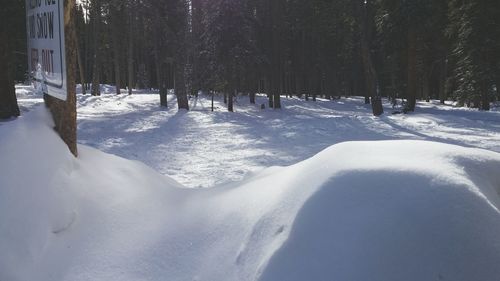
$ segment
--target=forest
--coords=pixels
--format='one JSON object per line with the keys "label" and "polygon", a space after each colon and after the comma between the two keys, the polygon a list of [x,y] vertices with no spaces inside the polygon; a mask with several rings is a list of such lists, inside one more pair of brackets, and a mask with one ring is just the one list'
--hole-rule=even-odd
{"label": "forest", "polygon": [[[79,0],[75,8],[75,22],[77,37],[78,83],[83,84],[83,94],[100,95],[99,84],[114,84],[118,95],[124,88],[131,94],[133,88],[159,90],[161,105],[167,106],[166,95],[171,88],[177,97],[178,107],[188,109],[188,97],[200,93],[223,95],[229,111],[233,111],[233,96],[248,95],[251,102],[255,101],[255,93],[267,93],[270,108],[281,108],[281,96],[293,96],[314,100],[318,97],[334,99],[346,96],[364,96],[367,104],[371,103],[375,115],[382,114],[381,98],[389,98],[393,103],[402,102],[404,112],[414,111],[417,100],[439,99],[442,103],[448,100],[456,101],[457,105],[487,110],[500,96],[500,2],[488,0],[460,1],[400,0],[272,0]],[[25,35],[25,24],[23,20],[24,0],[15,0],[2,13],[2,42],[2,48],[4,71],[12,73],[7,80],[21,81],[26,78]],[[7,102],[3,102],[2,115],[8,115]],[[13,88],[13,81],[3,84]],[[9,100],[4,93],[3,100]]]}
{"label": "forest", "polygon": [[500,280],[500,0],[4,0],[0,5],[0,281],[106,281],[167,280],[274,281],[343,280],[397,281],[448,280],[459,281]]}

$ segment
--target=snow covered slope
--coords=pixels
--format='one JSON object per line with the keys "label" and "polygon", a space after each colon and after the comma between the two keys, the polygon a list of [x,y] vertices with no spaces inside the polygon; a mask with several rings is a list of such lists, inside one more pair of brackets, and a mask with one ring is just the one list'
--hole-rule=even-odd
{"label": "snow covered slope", "polygon": [[18,120],[0,125],[0,277],[1,281],[35,280],[380,280],[496,280],[500,274],[500,154],[483,150],[422,141],[349,142],[330,147],[311,158],[291,166],[269,168],[241,182],[209,189],[188,189],[138,162],[127,160],[81,145],[79,158],[74,160],[52,130],[48,114],[40,106]]}

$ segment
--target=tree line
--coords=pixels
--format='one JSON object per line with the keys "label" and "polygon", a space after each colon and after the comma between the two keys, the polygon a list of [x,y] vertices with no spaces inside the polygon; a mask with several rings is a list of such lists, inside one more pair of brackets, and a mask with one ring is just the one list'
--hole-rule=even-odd
{"label": "tree line", "polygon": [[367,104],[371,103],[375,115],[382,114],[381,98],[385,97],[394,102],[404,100],[404,112],[414,111],[417,100],[439,99],[442,103],[448,100],[457,101],[459,105],[489,110],[491,103],[500,99],[500,14],[500,1],[480,0],[463,1],[459,0],[436,1],[430,0],[159,0],[83,0],[75,7],[78,43],[78,77],[84,91],[94,95],[100,95],[99,83],[116,84],[116,93],[121,95],[121,89],[126,89],[130,95],[133,88],[159,88],[161,105],[167,106],[167,89],[174,89],[179,108],[189,109],[188,96],[202,92],[223,94],[229,111],[233,110],[233,97],[245,93],[254,104],[256,93],[267,93],[270,108],[281,108],[281,97],[293,96],[314,100],[318,97],[332,99],[344,96],[364,96]]}

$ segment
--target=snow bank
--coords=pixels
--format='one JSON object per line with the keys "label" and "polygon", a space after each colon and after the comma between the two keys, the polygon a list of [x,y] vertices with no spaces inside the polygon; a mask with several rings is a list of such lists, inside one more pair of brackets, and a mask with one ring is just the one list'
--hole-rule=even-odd
{"label": "snow bank", "polygon": [[292,166],[269,168],[243,182],[209,189],[186,189],[171,179],[158,174],[143,164],[106,154],[80,145],[80,157],[74,160],[51,129],[45,110],[39,107],[18,120],[0,126],[0,280],[333,280],[496,280],[500,272],[500,154],[483,150],[419,141],[352,142],[333,146],[307,160]]}

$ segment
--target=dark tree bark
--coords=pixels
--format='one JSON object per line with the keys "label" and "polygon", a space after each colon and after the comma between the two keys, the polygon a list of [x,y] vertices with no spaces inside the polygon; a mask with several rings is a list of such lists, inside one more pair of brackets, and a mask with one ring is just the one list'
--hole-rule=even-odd
{"label": "dark tree bark", "polygon": [[361,24],[360,28],[361,32],[360,48],[363,65],[365,80],[366,89],[365,99],[365,103],[370,102],[366,97],[371,97],[373,115],[378,116],[383,114],[383,110],[381,98],[377,90],[377,75],[372,59],[369,45],[371,36],[370,35],[370,30],[372,30],[373,19],[371,17],[371,0],[361,2],[362,7],[360,8],[363,9],[357,13],[361,15]]}
{"label": "dark tree bark", "polygon": [[407,102],[406,111],[414,111],[416,104],[417,80],[417,33],[416,28],[410,25],[408,29],[408,36],[407,40],[408,44],[408,58],[407,81]]}
{"label": "dark tree bark", "polygon": [[488,86],[485,81],[483,84],[481,88],[481,105],[480,109],[485,111],[489,111],[490,109],[490,99],[489,95]]}
{"label": "dark tree bark", "polygon": [[[83,59],[82,58],[82,51],[80,48],[80,42],[81,42],[78,37],[79,36],[75,36],[75,44],[77,57],[77,61],[79,69],[80,82],[81,84],[82,94],[85,95],[86,93],[86,89],[85,70],[85,64]],[[75,22],[75,27],[76,25],[76,16],[74,20]],[[76,5],[75,8],[76,9]],[[76,14],[76,10],[75,11]]]}
{"label": "dark tree bark", "polygon": [[279,92],[278,92],[273,95],[273,108],[276,109],[281,109],[281,98]]}
{"label": "dark tree bark", "polygon": [[429,77],[431,73],[430,72],[428,73],[424,73],[422,77],[422,99],[424,99],[427,101],[425,102],[430,102],[430,77]]}
{"label": "dark tree bark", "polygon": [[0,119],[5,119],[13,117],[16,117],[20,115],[19,108],[17,104],[16,92],[15,85],[12,73],[12,68],[11,63],[9,60],[9,55],[11,52],[9,51],[8,42],[9,39],[6,33],[6,30],[2,29],[0,32],[0,39],[2,43],[0,43],[0,67],[2,70],[0,73]]}
{"label": "dark tree bark", "polygon": [[250,103],[252,104],[255,104],[256,102],[256,94],[252,92],[250,93],[249,94]]}
{"label": "dark tree bark", "polygon": [[84,65],[82,57],[78,43],[78,39],[76,39],[76,47],[77,57],[77,61],[79,68],[80,80],[81,84],[82,94],[84,95],[86,94],[85,75]]}
{"label": "dark tree bark", "polygon": [[134,8],[135,7],[130,4],[129,3],[128,10],[128,19],[129,17],[128,26],[129,30],[128,31],[128,37],[127,60],[128,83],[128,94],[132,96],[132,90],[134,87],[134,39],[134,34],[133,30],[134,22],[134,11],[133,13]]}
{"label": "dark tree bark", "polygon": [[266,16],[263,24],[267,30],[265,36],[264,44],[269,62],[266,71],[266,83],[265,88],[269,98],[269,107],[272,108],[277,109],[281,108],[281,101],[280,97],[282,89],[282,76],[284,69],[284,33],[283,35],[285,19],[285,1],[283,0],[265,1]]}
{"label": "dark tree bark", "polygon": [[160,27],[161,23],[159,11],[155,10],[153,14],[153,22],[155,26],[155,35],[153,39],[153,47],[155,63],[156,77],[157,82],[159,91],[160,99],[160,105],[163,107],[168,107],[167,94],[168,94],[167,81],[167,64],[164,60],[164,56],[162,50],[162,36]]}
{"label": "dark tree bark", "polygon": [[167,96],[168,92],[167,85],[166,77],[167,69],[167,64],[165,63],[161,63],[160,61],[160,57],[158,53],[158,50],[155,51],[156,65],[156,78],[158,82],[158,86],[160,91],[160,105],[166,107],[168,107]]}
{"label": "dark tree bark", "polygon": [[0,31],[0,100],[0,119],[5,119],[19,116],[20,113],[15,92],[15,84],[13,76],[12,65],[10,58],[12,53],[9,46],[10,46],[9,41],[10,39],[7,33],[9,28],[2,28]]}
{"label": "dark tree bark", "polygon": [[93,38],[94,56],[93,69],[92,88],[91,92],[93,96],[100,96],[100,84],[101,58],[100,35],[101,15],[101,11],[100,0],[94,0],[92,3],[92,9],[93,31]]}
{"label": "dark tree bark", "polygon": [[447,60],[445,59],[444,58],[442,64],[441,62],[441,67],[439,81],[439,96],[440,102],[441,104],[445,104],[446,96],[446,89],[447,69]]}
{"label": "dark tree bark", "polygon": [[211,93],[211,110],[213,113],[214,109],[214,94],[215,94],[212,90]]}
{"label": "dark tree bark", "polygon": [[495,86],[496,87],[497,99],[499,102],[500,100],[500,78],[497,78]]}
{"label": "dark tree bark", "polygon": [[119,14],[118,7],[111,5],[110,9],[111,17],[111,24],[112,40],[113,50],[114,62],[113,60],[114,66],[114,72],[115,80],[116,94],[121,94],[121,66],[120,62],[121,58],[120,46],[121,48],[120,35],[121,31],[119,18]]}
{"label": "dark tree bark", "polygon": [[[234,112],[234,96],[232,92],[233,92],[233,91],[229,91],[227,95],[228,95],[228,111],[230,112]],[[237,91],[235,90],[234,90],[235,93]]]}
{"label": "dark tree bark", "polygon": [[[16,51],[25,51],[23,44],[19,44],[26,40],[25,34],[22,29],[25,27],[25,14],[24,5],[25,1],[12,1],[3,5],[0,9],[0,97],[0,119],[6,119],[19,116],[20,112],[17,101],[15,86],[16,74],[19,75],[19,57],[16,57]],[[23,57],[22,65],[27,66]]]}
{"label": "dark tree bark", "polygon": [[166,67],[167,67],[166,63],[160,63],[158,58],[156,68],[157,74],[157,78],[159,86],[160,104],[160,105],[164,107],[168,107],[168,103],[167,98],[168,91],[165,79],[166,73]]}
{"label": "dark tree bark", "polygon": [[160,98],[160,105],[163,106],[167,107],[167,100],[166,93],[163,89],[164,84],[162,80],[162,69],[163,65],[160,61],[159,49],[157,45],[158,42],[155,42],[154,51],[155,62],[155,66],[156,78],[158,86]]}
{"label": "dark tree bark", "polygon": [[[91,41],[90,34],[91,33],[89,24],[90,20],[90,13],[86,12],[88,13],[84,13],[84,26],[82,31],[83,35],[80,39],[83,41],[84,48],[81,50],[83,67],[85,71],[84,77],[85,81],[83,83],[81,87],[85,89],[85,93],[87,93],[87,90],[91,90],[89,78],[91,77],[90,50]],[[82,4],[82,8],[87,9],[88,12],[89,7],[88,2],[84,1]]]}
{"label": "dark tree bark", "polygon": [[55,125],[55,129],[67,145],[72,154],[76,157],[78,155],[77,146],[76,117],[77,117],[76,108],[76,34],[74,26],[74,11],[75,0],[68,0],[64,2],[65,15],[64,22],[65,29],[66,67],[67,75],[66,79],[67,87],[67,97],[66,101],[63,101],[48,95],[44,95],[45,104],[51,110]]}
{"label": "dark tree bark", "polygon": [[185,73],[184,64],[180,63],[175,63],[175,92],[177,99],[178,105],[178,109],[184,109],[189,110],[189,103],[187,95],[185,80]]}

